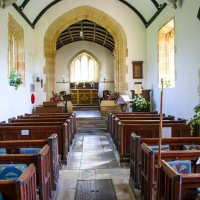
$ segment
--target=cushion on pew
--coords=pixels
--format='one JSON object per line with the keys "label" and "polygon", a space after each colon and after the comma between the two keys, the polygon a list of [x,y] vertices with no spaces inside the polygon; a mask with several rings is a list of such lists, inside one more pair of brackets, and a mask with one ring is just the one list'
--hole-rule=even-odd
{"label": "cushion on pew", "polygon": [[0,164],[0,179],[3,180],[16,180],[20,177],[23,172],[27,167],[27,165],[25,164]]}
{"label": "cushion on pew", "polygon": [[178,173],[183,174],[190,174],[191,172],[191,161],[189,160],[177,160],[168,162],[167,163],[175,169]]}
{"label": "cushion on pew", "polygon": [[[169,145],[161,145],[161,150],[164,151],[168,151],[169,149]],[[153,145],[155,146],[148,146],[154,151],[158,151],[159,146],[157,145]]]}
{"label": "cushion on pew", "polygon": [[2,193],[0,193],[0,200],[3,200],[4,199]]}
{"label": "cushion on pew", "polygon": [[200,188],[196,188],[196,198],[200,198]]}
{"label": "cushion on pew", "polygon": [[0,148],[0,154],[6,154],[6,149],[4,148]]}
{"label": "cushion on pew", "polygon": [[196,145],[192,144],[193,145],[184,145],[182,146],[182,150],[200,150],[200,145]]}
{"label": "cushion on pew", "polygon": [[40,152],[41,148],[20,148],[19,151],[20,154],[36,154]]}

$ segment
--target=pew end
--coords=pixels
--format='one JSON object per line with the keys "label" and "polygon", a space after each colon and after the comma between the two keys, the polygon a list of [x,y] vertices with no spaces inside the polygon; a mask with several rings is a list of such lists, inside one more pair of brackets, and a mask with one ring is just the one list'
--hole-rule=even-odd
{"label": "pew end", "polygon": [[16,180],[0,180],[0,191],[2,194],[3,198],[11,200],[20,200],[35,199],[39,199],[38,195],[37,197],[36,186],[36,169],[34,165],[35,164],[30,164],[25,170],[20,177]]}
{"label": "pew end", "polygon": [[174,200],[180,199],[183,200],[194,199],[198,198],[196,194],[196,189],[200,187],[200,173],[182,174],[179,173],[164,160],[161,160],[161,167],[159,171],[159,175],[160,179],[158,187],[159,191],[159,199]]}

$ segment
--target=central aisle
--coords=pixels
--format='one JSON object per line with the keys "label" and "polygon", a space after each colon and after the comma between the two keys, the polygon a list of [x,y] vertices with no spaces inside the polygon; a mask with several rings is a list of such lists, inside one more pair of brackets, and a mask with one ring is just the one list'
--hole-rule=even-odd
{"label": "central aisle", "polygon": [[[86,118],[83,118],[83,114],[79,114],[77,110],[77,115],[82,118],[77,118],[77,132],[71,151],[68,161],[67,165],[63,166],[62,170],[60,170],[59,187],[58,200],[74,200],[75,191],[77,180],[92,180],[107,179],[111,179],[113,182],[118,200],[135,200],[134,195],[133,195],[129,186],[129,164],[119,164],[118,159],[118,155],[114,148],[109,136],[109,133],[107,133],[106,120],[99,117],[94,118],[93,116],[88,118],[85,110],[84,114]],[[91,111],[88,113],[91,115]]]}

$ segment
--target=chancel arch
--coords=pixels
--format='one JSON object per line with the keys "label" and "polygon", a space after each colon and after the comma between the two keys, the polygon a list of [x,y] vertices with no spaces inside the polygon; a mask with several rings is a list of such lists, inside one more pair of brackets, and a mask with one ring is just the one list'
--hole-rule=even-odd
{"label": "chancel arch", "polygon": [[126,81],[127,68],[126,64],[127,44],[126,36],[124,31],[120,24],[107,14],[95,8],[88,6],[81,6],[72,10],[67,12],[61,16],[50,25],[46,32],[44,40],[44,56],[46,60],[46,65],[44,69],[44,73],[46,76],[46,83],[44,87],[44,92],[46,92],[46,96],[47,100],[49,100],[55,88],[55,78],[54,71],[55,73],[56,46],[56,42],[59,34],[69,26],[81,20],[87,19],[96,23],[107,29],[114,38],[115,46],[114,57],[115,55],[115,63],[114,72],[115,76],[114,81],[116,90],[122,93],[126,92],[128,88],[128,85]]}

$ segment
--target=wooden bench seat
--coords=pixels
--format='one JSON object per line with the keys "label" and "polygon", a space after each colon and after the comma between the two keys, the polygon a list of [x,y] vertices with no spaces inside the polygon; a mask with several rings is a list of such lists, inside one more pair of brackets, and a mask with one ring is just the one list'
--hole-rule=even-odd
{"label": "wooden bench seat", "polygon": [[71,143],[76,133],[76,120],[75,115],[71,114],[71,115],[62,116],[56,115],[55,117],[53,116],[37,116],[31,117],[33,116],[28,116],[22,117],[18,119],[12,118],[8,120],[11,123],[19,123],[36,122],[53,122],[68,123],[68,129],[70,141],[68,142]]}
{"label": "wooden bench seat", "polygon": [[[121,118],[126,118],[130,119],[137,118],[139,119],[144,118],[150,119],[155,118],[159,119],[160,117],[160,115],[158,114],[152,113],[154,114],[146,113],[120,113],[118,114],[108,113],[108,131],[111,132],[112,130],[112,125],[113,121],[116,117],[120,119]],[[174,121],[174,117],[169,116],[171,117],[167,119],[173,119]],[[164,117],[166,117],[164,113],[163,116]]]}
{"label": "wooden bench seat", "polygon": [[58,137],[58,153],[62,162],[63,163],[67,163],[67,157],[69,150],[69,146],[68,142],[69,134],[68,135],[69,128],[69,124],[65,123],[63,125],[59,125],[35,126],[0,126],[0,139],[1,141],[8,140],[35,140],[48,139],[52,134],[56,133]]}
{"label": "wooden bench seat", "polygon": [[[117,149],[117,145],[116,145],[118,140],[119,122],[121,122],[123,124],[158,124],[160,123],[160,119],[145,119],[147,118],[140,119],[136,118],[136,119],[129,120],[125,120],[117,118],[115,118],[112,130],[111,137],[113,141],[113,142],[116,146]],[[167,124],[174,123],[172,124],[177,123],[184,123],[185,125],[185,120],[174,120],[169,118],[167,119],[163,119],[163,123],[165,124],[169,123]]]}
{"label": "wooden bench seat", "polygon": [[51,161],[50,159],[51,174],[52,190],[56,191],[58,186],[59,172],[58,150],[58,141],[57,134],[52,134],[48,139],[40,140],[16,140],[0,141],[0,146],[1,148],[5,148],[7,152],[7,154],[18,154],[20,148],[26,148],[30,147],[35,148],[41,148],[47,144],[49,145],[50,149],[50,155]]}
{"label": "wooden bench seat", "polygon": [[36,200],[37,199],[36,184],[36,169],[34,165],[35,164],[30,164],[25,170],[20,177],[16,180],[0,180],[0,192],[1,192],[4,199],[15,200],[27,200],[32,199]]}
{"label": "wooden bench seat", "polygon": [[[152,120],[156,120],[156,121],[160,120],[160,117],[147,117],[145,116],[139,117],[133,116],[135,117],[120,117],[122,118],[117,117],[113,118],[111,123],[110,126],[112,126],[108,128],[110,131],[111,136],[114,135],[118,125],[119,120],[120,121],[124,121],[122,122],[129,124],[127,123],[131,124],[129,123],[135,123],[135,121],[139,121],[137,122],[142,123],[142,121],[146,121],[147,120],[151,121]],[[163,117],[163,121],[166,120],[174,120],[174,118],[172,117]]]}
{"label": "wooden bench seat", "polygon": [[[156,185],[156,178],[157,170],[156,166],[158,163],[158,151],[153,151],[147,144],[143,143],[141,146],[142,153],[141,166],[141,195],[144,200],[154,200],[155,191]],[[181,160],[191,160],[192,164],[191,171],[195,173],[199,172],[199,168],[200,169],[196,163],[199,158],[200,154],[200,150],[171,150],[169,151],[161,151],[161,155],[162,159],[166,161]],[[195,140],[196,139],[192,140],[195,141]],[[161,181],[163,181],[162,178]]]}
{"label": "wooden bench seat", "polygon": [[[146,143],[148,145],[158,145],[159,141],[159,138],[144,138],[141,136],[134,133],[132,133],[131,136],[131,140],[130,159],[130,177],[129,182],[132,187],[136,188],[140,188],[140,184],[141,164],[141,152],[142,154],[141,145],[142,143]],[[174,137],[170,138],[162,138],[162,144],[164,145],[168,144],[169,145],[171,150],[180,150],[184,144],[200,144],[200,138],[198,137]]]}
{"label": "wooden bench seat", "polygon": [[[34,121],[30,121],[26,122],[28,121],[23,122],[19,121],[20,122],[15,121],[17,122],[7,123],[0,123],[0,126],[9,127],[12,126],[53,126],[51,125],[58,126],[65,126],[66,123],[67,125],[67,138],[68,142],[67,142],[69,146],[71,145],[74,138],[74,135],[72,130],[71,121],[69,120],[67,120],[64,124],[63,121],[59,121],[49,122],[44,121],[40,122],[41,121],[36,121],[32,120]],[[39,130],[39,127],[38,128]]]}
{"label": "wooden bench seat", "polygon": [[158,115],[158,112],[156,111],[154,112],[108,112],[108,117],[107,115],[108,120],[108,124],[109,124],[113,116],[123,116],[134,115],[137,114],[135,115],[139,115],[142,114],[140,115],[147,114],[154,114]]}
{"label": "wooden bench seat", "polygon": [[[161,168],[159,172],[160,179],[159,184],[159,192],[158,199],[172,200],[176,200],[178,199],[180,200],[197,199],[196,192],[196,188],[200,188],[200,174],[199,167],[196,168],[199,170],[194,171],[193,170],[191,174],[181,174],[179,173],[168,164],[165,160],[161,160]],[[193,159],[197,159],[198,158],[194,156],[192,156],[188,158],[189,160]]]}
{"label": "wooden bench seat", "polygon": [[[130,161],[130,146],[131,134],[134,133],[143,137],[155,138],[158,137],[159,133],[159,124],[124,124],[120,122],[119,121],[119,126],[117,136],[118,134],[118,142],[117,140],[118,149],[117,147],[119,154],[121,162],[122,161]],[[162,125],[164,126],[162,127],[170,129],[171,133],[171,137],[190,137],[190,127],[183,123],[167,123]]]}
{"label": "wooden bench seat", "polygon": [[39,191],[39,199],[41,200],[45,200],[50,199],[52,195],[51,192],[51,177],[50,158],[50,153],[49,146],[47,145],[45,145],[38,154],[12,154],[0,155],[0,164],[25,164],[30,165],[32,162],[36,167],[36,179],[37,187]]}

